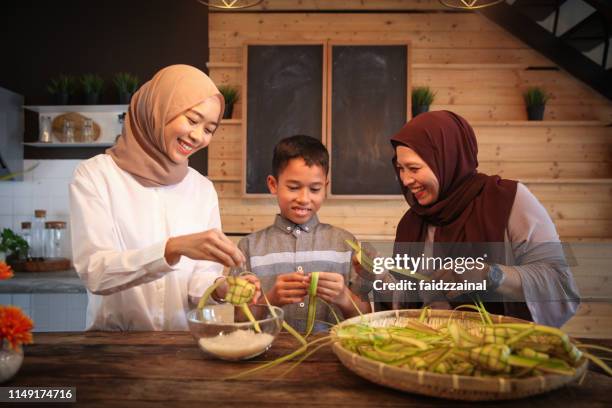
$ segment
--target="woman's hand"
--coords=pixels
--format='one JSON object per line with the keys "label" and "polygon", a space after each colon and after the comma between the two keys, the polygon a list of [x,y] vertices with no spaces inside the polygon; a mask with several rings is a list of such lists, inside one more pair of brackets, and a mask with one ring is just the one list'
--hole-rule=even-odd
{"label": "woman's hand", "polygon": [[[256,291],[254,295],[249,304],[255,304],[259,301],[261,294],[261,288],[260,281],[256,275],[249,273],[250,274],[241,275],[240,277],[255,285]],[[225,276],[216,279],[215,282],[220,279],[225,280],[220,285],[214,292],[212,298],[216,301],[220,301],[226,298],[228,288],[229,290],[227,280]]]}
{"label": "woman's hand", "polygon": [[230,239],[218,229],[212,229],[207,231],[198,233],[174,237],[169,238],[166,244],[165,253],[165,257],[168,264],[173,265],[179,261],[181,256],[185,256],[191,259],[198,260],[207,260],[217,262],[229,267],[238,266],[246,262],[244,255]]}
{"label": "woman's hand", "polygon": [[307,293],[307,286],[303,272],[293,272],[295,273],[290,273],[278,275],[274,285],[270,291],[266,295],[272,305],[281,307],[288,304],[291,304],[303,301]]}

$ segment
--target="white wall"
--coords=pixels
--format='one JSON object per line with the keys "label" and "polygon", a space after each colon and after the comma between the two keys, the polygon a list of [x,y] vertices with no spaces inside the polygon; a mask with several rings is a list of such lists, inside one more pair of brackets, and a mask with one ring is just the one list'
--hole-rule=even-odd
{"label": "white wall", "polygon": [[[0,228],[10,228],[20,234],[22,221],[31,221],[34,215],[34,209],[47,209],[47,221],[59,220],[68,222],[63,251],[63,255],[70,258],[70,243],[69,202],[68,187],[75,169],[81,160],[25,160],[24,165],[25,170],[38,162],[38,167],[31,172],[24,175],[24,181],[19,182],[9,181],[0,181]],[[56,293],[58,294],[0,294],[0,304],[11,304],[21,307],[23,311],[33,319],[35,325],[34,332],[59,331],[84,331],[87,301],[86,293],[76,294]]]}
{"label": "white wall", "polygon": [[39,162],[38,167],[24,176],[24,181],[19,182],[11,181],[0,181],[0,228],[10,228],[20,234],[22,221],[32,221],[35,209],[47,209],[47,221],[64,221],[68,222],[65,241],[64,239],[63,255],[70,258],[70,235],[68,186],[71,180],[73,172],[81,160],[24,160],[24,168],[26,169]]}

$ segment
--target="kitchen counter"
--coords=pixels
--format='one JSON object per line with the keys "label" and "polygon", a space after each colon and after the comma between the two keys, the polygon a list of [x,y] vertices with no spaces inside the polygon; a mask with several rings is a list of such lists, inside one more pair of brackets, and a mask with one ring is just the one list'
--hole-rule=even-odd
{"label": "kitchen counter", "polygon": [[[75,386],[78,405],[101,406],[160,407],[164,406],[235,407],[266,406],[284,407],[289,406],[404,407],[473,407],[475,403],[446,400],[404,393],[373,384],[352,373],[341,364],[329,347],[321,349],[283,379],[272,381],[284,368],[277,368],[247,379],[223,381],[224,377],[239,373],[263,361],[268,361],[295,349],[298,343],[286,333],[282,333],[269,351],[251,362],[233,363],[208,358],[201,352],[188,332],[87,332],[83,333],[52,333],[34,334],[35,344],[26,347],[24,363],[19,373],[10,381],[1,385],[5,387],[27,386],[32,387]],[[478,403],[479,407],[528,406],[532,408],[569,406],[610,407],[609,391],[612,387],[612,378],[598,372],[589,371],[581,385],[575,384],[544,394],[517,401]],[[599,341],[598,344],[610,346],[610,341]]]}
{"label": "kitchen counter", "polygon": [[0,293],[11,294],[58,293],[86,293],[85,287],[74,269],[55,272],[15,272],[14,277],[8,280],[0,281]]}

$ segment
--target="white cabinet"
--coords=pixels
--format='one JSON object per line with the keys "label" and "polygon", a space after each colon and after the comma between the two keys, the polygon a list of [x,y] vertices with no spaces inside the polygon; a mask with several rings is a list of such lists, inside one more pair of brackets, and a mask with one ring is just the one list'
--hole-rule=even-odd
{"label": "white cabinet", "polygon": [[30,317],[34,323],[34,332],[51,332],[74,331],[84,331],[86,323],[87,293],[37,293],[27,294],[23,294],[0,294],[0,305],[12,305],[20,307],[24,313]]}

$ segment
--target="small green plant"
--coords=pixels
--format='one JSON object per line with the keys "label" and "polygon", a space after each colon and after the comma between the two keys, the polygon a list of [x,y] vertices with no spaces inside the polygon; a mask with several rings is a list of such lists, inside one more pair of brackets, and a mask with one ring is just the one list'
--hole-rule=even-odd
{"label": "small green plant", "polygon": [[27,242],[20,236],[8,228],[4,228],[0,236],[0,252],[5,252],[8,257],[26,258],[29,246]]}
{"label": "small green plant", "polygon": [[430,87],[415,87],[412,91],[412,106],[430,106],[434,100],[436,93],[431,91]]}
{"label": "small green plant", "polygon": [[539,87],[530,87],[525,91],[523,95],[525,103],[527,107],[536,106],[544,106],[549,99],[549,95],[545,91],[545,90]]}
{"label": "small green plant", "polygon": [[119,93],[133,94],[138,88],[140,81],[138,77],[129,73],[123,72],[118,72],[114,78],[114,82],[116,86]]}
{"label": "small green plant", "polygon": [[239,93],[237,89],[231,86],[227,85],[219,86],[219,90],[222,95],[223,95],[225,102],[226,105],[232,105],[237,101],[239,97]]}
{"label": "small green plant", "polygon": [[102,90],[104,84],[104,80],[99,75],[95,74],[84,74],[80,79],[83,91],[86,94],[100,94]]}
{"label": "small green plant", "polygon": [[48,92],[52,95],[62,94],[71,95],[75,94],[76,86],[76,78],[70,75],[65,75],[63,74],[58,76],[58,78],[52,79],[47,87]]}

